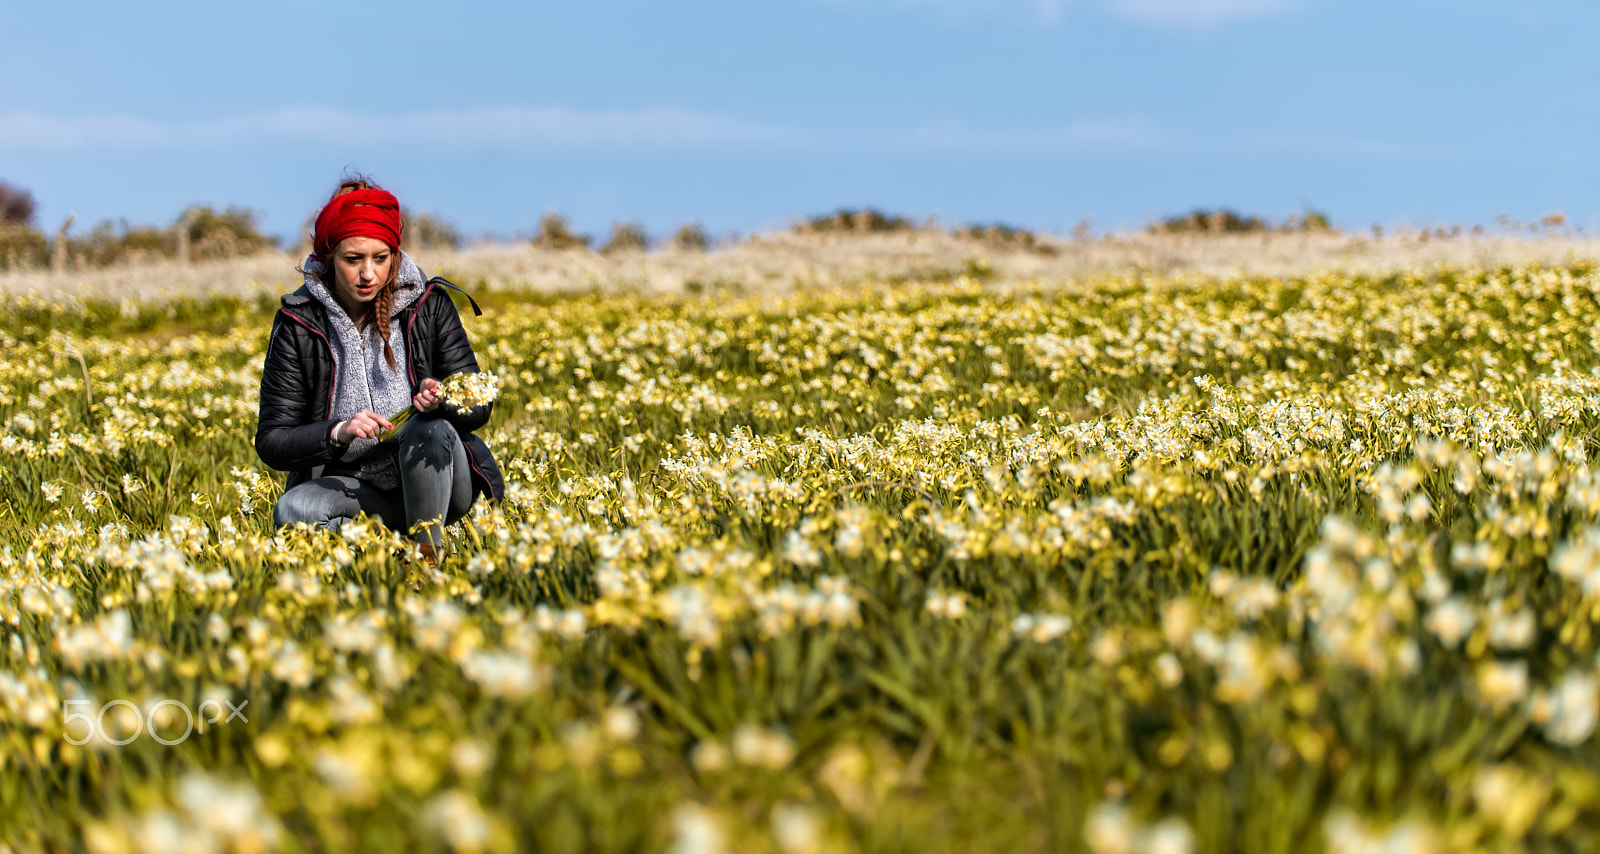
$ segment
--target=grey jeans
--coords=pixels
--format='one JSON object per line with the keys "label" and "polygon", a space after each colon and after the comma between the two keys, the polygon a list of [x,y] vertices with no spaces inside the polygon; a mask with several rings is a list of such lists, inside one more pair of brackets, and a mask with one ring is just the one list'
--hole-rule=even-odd
{"label": "grey jeans", "polygon": [[444,419],[414,417],[403,426],[396,438],[401,485],[395,489],[383,489],[353,476],[333,475],[306,481],[283,493],[274,509],[274,523],[278,528],[294,522],[306,522],[335,530],[361,512],[380,519],[387,527],[405,534],[425,521],[432,524],[412,535],[419,542],[442,546],[443,524],[452,524],[464,516],[473,502],[469,464],[464,446],[454,426]]}

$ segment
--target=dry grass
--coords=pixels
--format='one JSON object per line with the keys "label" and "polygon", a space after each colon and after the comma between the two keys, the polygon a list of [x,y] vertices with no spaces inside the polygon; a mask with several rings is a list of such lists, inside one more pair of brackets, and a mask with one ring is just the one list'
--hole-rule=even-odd
{"label": "dry grass", "polygon": [[[938,232],[922,231],[896,234],[834,235],[765,234],[708,253],[662,251],[603,255],[585,250],[542,250],[526,245],[493,245],[457,251],[421,251],[416,257],[425,270],[489,288],[552,292],[629,290],[652,294],[728,288],[737,290],[835,286],[868,279],[933,278],[986,270],[998,281],[1066,282],[1106,274],[1139,273],[1164,276],[1178,273],[1287,275],[1322,269],[1375,273],[1445,264],[1556,263],[1600,257],[1600,240],[1563,235],[1431,238],[1415,233],[1374,238],[1366,235],[1314,234],[1209,236],[1116,235],[1089,240],[1043,239],[1044,252],[1000,248]],[[298,284],[297,256],[270,252],[247,258],[187,265],[161,262],[61,273],[42,271],[0,273],[0,294],[152,299],[178,295],[282,293]]]}

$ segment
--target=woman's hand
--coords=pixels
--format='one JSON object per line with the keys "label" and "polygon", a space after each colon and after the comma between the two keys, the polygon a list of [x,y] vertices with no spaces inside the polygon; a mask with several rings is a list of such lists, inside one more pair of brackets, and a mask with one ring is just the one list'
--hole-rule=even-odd
{"label": "woman's hand", "polygon": [[370,410],[362,410],[346,421],[340,422],[334,426],[332,433],[333,441],[347,446],[355,438],[375,438],[384,430],[388,429],[392,426],[389,420]]}
{"label": "woman's hand", "polygon": [[413,398],[413,406],[418,413],[432,412],[438,406],[442,398],[440,391],[440,382],[432,378],[424,378],[421,383],[421,390]]}

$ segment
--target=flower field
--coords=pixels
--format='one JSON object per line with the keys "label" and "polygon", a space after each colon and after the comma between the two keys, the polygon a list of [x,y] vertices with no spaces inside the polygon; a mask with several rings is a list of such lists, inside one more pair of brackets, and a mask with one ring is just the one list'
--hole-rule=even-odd
{"label": "flower field", "polygon": [[510,494],[448,531],[449,560],[429,570],[376,523],[274,532],[270,512],[283,483],[253,453],[257,390],[273,304],[219,299],[134,303],[0,300],[0,841],[19,851],[871,851],[1316,852],[1582,851],[1600,847],[1600,461],[1600,270],[1581,265],[1284,278],[1105,278],[1052,288],[952,279],[756,296],[733,289],[692,297],[480,295],[487,313],[464,323],[501,393],[485,436],[505,471]]}

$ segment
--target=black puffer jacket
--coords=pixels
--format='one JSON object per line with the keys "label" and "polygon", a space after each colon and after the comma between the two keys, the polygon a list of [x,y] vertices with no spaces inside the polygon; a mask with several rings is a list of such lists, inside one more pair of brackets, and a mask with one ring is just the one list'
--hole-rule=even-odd
{"label": "black puffer jacket", "polygon": [[[262,374],[259,419],[254,445],[263,463],[276,470],[289,472],[285,489],[321,475],[323,467],[336,465],[344,449],[331,443],[335,367],[326,308],[303,287],[283,297],[272,328]],[[441,379],[462,371],[475,372],[480,370],[456,309],[445,288],[459,289],[441,277],[429,280],[420,299],[396,316],[404,338],[413,395],[426,377]],[[488,422],[493,403],[465,411],[445,411],[445,406],[416,418],[446,417],[459,431],[471,466],[475,494],[485,494],[494,501],[505,496],[502,475],[486,444],[473,432]]]}

